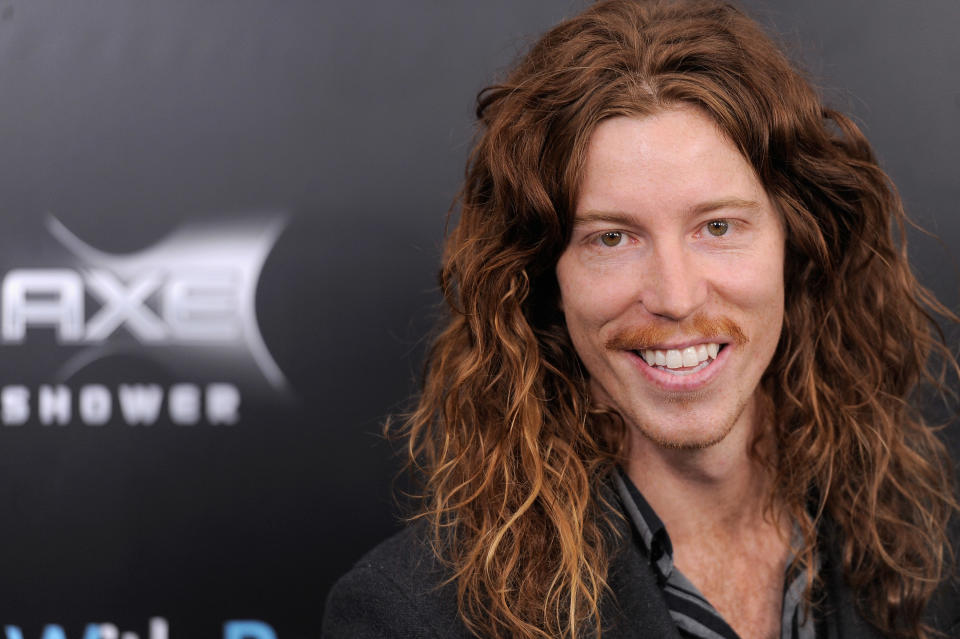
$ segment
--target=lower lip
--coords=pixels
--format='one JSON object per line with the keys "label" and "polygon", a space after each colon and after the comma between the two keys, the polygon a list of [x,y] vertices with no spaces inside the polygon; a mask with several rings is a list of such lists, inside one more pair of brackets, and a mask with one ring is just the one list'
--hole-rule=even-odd
{"label": "lower lip", "polygon": [[626,351],[626,355],[632,359],[634,364],[647,379],[662,390],[673,392],[695,391],[701,389],[707,385],[720,373],[726,362],[732,347],[728,344],[719,352],[717,357],[707,366],[694,372],[683,374],[675,374],[651,366],[640,356],[630,351]]}

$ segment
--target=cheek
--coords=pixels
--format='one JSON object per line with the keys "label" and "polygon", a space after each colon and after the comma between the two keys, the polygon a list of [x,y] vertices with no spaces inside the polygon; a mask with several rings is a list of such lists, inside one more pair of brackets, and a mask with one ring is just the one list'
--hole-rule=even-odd
{"label": "cheek", "polygon": [[783,322],[785,294],[783,279],[782,264],[773,260],[754,260],[749,264],[745,264],[734,272],[728,272],[726,277],[713,280],[718,304],[712,308],[712,313],[727,314],[739,324],[755,347],[764,351],[774,348],[779,339]]}
{"label": "cheek", "polygon": [[570,333],[578,332],[597,331],[607,322],[618,314],[623,302],[617,294],[617,287],[609,280],[579,276],[567,277],[560,281],[560,307],[565,317]]}
{"label": "cheek", "polygon": [[765,343],[774,344],[778,341],[782,326],[784,311],[785,293],[781,266],[777,264],[769,264],[762,270],[754,271],[750,280],[745,280],[739,290],[742,308],[749,309],[746,315],[748,321],[753,324],[751,332]]}
{"label": "cheek", "polygon": [[565,255],[557,265],[556,273],[560,296],[560,309],[564,316],[567,329],[575,349],[582,358],[591,349],[591,345],[603,323],[604,303],[604,296],[588,273],[575,262],[575,258]]}
{"label": "cheek", "polygon": [[739,298],[743,300],[745,306],[753,307],[761,311],[766,310],[773,312],[778,308],[783,308],[784,290],[782,280],[782,275],[776,273],[776,269],[771,269],[765,272],[757,272],[748,279],[744,279],[737,288]]}
{"label": "cheek", "polygon": [[778,237],[738,268],[737,276],[730,287],[743,307],[752,309],[759,315],[763,315],[769,318],[775,315],[782,315],[784,300],[784,277],[783,273],[784,259],[782,240]]}
{"label": "cheek", "polygon": [[753,285],[741,287],[727,299],[732,299],[734,308],[739,310],[744,321],[752,326],[748,334],[763,335],[770,333],[779,333],[782,322],[784,303],[784,292],[781,284],[765,282],[745,282]]}

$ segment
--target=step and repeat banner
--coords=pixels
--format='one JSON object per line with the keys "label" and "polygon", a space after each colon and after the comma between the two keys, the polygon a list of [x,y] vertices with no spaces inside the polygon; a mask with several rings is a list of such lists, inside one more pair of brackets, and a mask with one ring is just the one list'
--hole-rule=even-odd
{"label": "step and repeat banner", "polygon": [[[416,386],[425,338],[438,314],[435,277],[447,209],[456,192],[471,139],[473,98],[545,28],[584,5],[576,2],[377,1],[363,3],[251,0],[0,0],[0,639],[274,639],[318,636],[328,587],[366,550],[398,528],[392,485],[401,464],[379,434],[386,416],[402,412]],[[960,49],[950,29],[960,21],[960,7],[950,0],[923,3],[923,10],[900,3],[766,3],[756,0],[747,6],[780,32],[839,107],[857,114],[920,223],[939,234],[944,244],[917,235],[917,271],[954,309],[958,306],[955,243],[959,241]]]}

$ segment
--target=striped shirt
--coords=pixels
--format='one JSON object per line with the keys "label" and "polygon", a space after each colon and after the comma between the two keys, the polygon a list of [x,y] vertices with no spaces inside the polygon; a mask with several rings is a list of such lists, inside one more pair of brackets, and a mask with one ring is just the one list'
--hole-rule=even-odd
{"label": "striped shirt", "polygon": [[[697,639],[740,639],[737,634],[700,592],[680,571],[674,564],[672,545],[665,526],[629,478],[621,471],[614,474],[615,486],[629,518],[644,546],[672,617],[682,637]],[[802,571],[789,571],[785,576],[780,639],[817,639],[816,624],[812,616],[804,614],[803,597],[806,581]]]}

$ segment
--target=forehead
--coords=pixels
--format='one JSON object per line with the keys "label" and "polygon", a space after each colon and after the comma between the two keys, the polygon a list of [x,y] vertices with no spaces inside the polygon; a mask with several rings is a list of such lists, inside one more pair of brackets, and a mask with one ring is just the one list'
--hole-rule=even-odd
{"label": "forehead", "polygon": [[635,117],[619,116],[605,120],[598,125],[589,139],[577,203],[578,214],[586,210],[669,213],[694,208],[705,202],[723,199],[742,199],[769,205],[764,189],[751,166],[731,141],[723,135],[710,118],[694,107],[676,107],[649,116]]}

